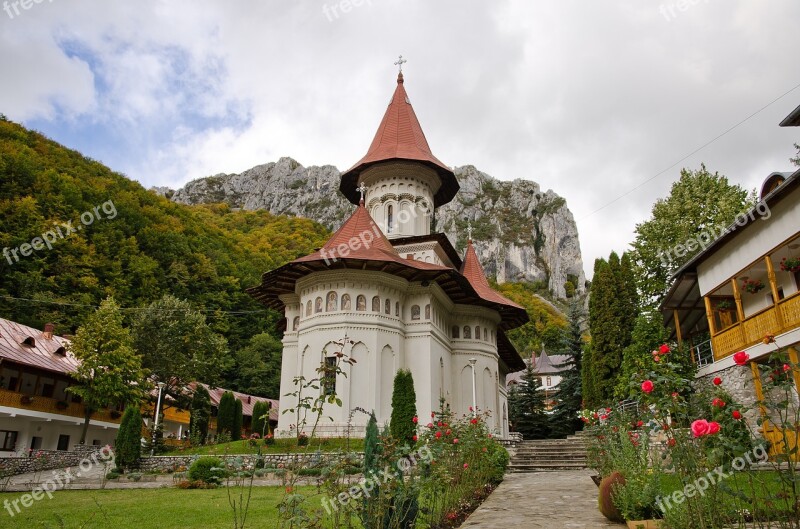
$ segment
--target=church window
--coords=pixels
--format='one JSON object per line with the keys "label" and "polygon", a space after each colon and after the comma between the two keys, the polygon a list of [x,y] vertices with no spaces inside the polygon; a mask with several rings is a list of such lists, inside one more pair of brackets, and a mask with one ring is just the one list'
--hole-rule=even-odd
{"label": "church window", "polygon": [[361,295],[357,295],[356,310],[359,311],[366,311],[366,300],[365,296]]}
{"label": "church window", "polygon": [[376,296],[372,298],[372,311],[375,312],[380,312],[380,297]]}
{"label": "church window", "polygon": [[300,318],[299,317],[295,317],[293,320],[292,329],[293,331],[297,331],[299,326],[299,322]]}
{"label": "church window", "polygon": [[412,305],[411,310],[411,319],[414,320],[419,320],[420,318],[420,309],[419,305]]}
{"label": "church window", "polygon": [[429,304],[428,303],[425,307],[425,318],[426,320],[430,320],[431,316],[431,305]]}
{"label": "church window", "polygon": [[465,339],[471,339],[471,328],[468,326],[464,326],[463,333],[464,340]]}
{"label": "church window", "polygon": [[311,316],[312,312],[312,303],[309,299],[306,305],[306,317]]}
{"label": "church window", "polygon": [[327,299],[326,304],[326,312],[336,311],[338,302],[338,296],[336,292],[331,291],[327,294],[326,299]]}
{"label": "church window", "polygon": [[387,234],[391,234],[393,230],[393,222],[394,210],[393,205],[389,205],[387,208]]}
{"label": "church window", "polygon": [[395,305],[395,316],[398,317],[400,316],[400,306],[399,302],[396,302]]}
{"label": "church window", "polygon": [[487,342],[488,342],[488,332],[487,328],[484,327],[483,332],[483,340]]}
{"label": "church window", "polygon": [[476,340],[480,340],[481,337],[480,326],[475,326],[475,338]]}
{"label": "church window", "polygon": [[452,338],[456,339],[459,338],[459,327],[457,326],[453,326],[451,330],[452,334]]}
{"label": "church window", "polygon": [[334,395],[336,392],[336,357],[325,357],[325,368],[322,383],[325,395]]}
{"label": "church window", "polygon": [[323,312],[322,311],[322,299],[321,297],[317,297],[315,301],[315,313]]}
{"label": "church window", "polygon": [[388,298],[385,300],[384,309],[385,314],[390,315],[391,313],[391,302]]}

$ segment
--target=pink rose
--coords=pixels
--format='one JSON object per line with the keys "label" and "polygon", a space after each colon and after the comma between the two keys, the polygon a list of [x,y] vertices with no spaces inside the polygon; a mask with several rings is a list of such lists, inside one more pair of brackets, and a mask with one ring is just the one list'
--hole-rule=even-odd
{"label": "pink rose", "polygon": [[649,380],[646,380],[642,383],[641,388],[643,392],[648,393],[648,394],[652,392],[654,388],[654,386],[653,382]]}
{"label": "pink rose", "polygon": [[700,437],[709,433],[710,426],[708,422],[704,419],[699,419],[691,423],[691,430],[694,437],[696,438]]}
{"label": "pink rose", "polygon": [[737,365],[741,366],[745,365],[748,361],[749,359],[749,355],[743,351],[742,351],[735,353],[733,356],[734,361]]}

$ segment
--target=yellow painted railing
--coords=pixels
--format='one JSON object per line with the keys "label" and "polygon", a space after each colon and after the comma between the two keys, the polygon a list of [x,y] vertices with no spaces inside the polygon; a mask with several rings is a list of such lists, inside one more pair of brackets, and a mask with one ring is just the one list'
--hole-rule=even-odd
{"label": "yellow painted railing", "polygon": [[[797,461],[800,457],[800,453],[795,450],[797,446],[797,431],[789,429],[781,429],[777,428],[767,421],[765,421],[762,432],[765,439],[770,442],[769,457],[774,458],[782,455],[784,459],[788,455],[792,460]],[[784,446],[788,443],[788,447]]]}
{"label": "yellow painted railing", "polygon": [[[79,418],[84,418],[84,405],[78,403],[59,401],[56,399],[40,396],[30,396],[0,388],[0,405],[22,409],[55,414]],[[121,416],[111,417],[111,411],[107,409],[103,409],[92,413],[92,420],[117,423],[121,420]]]}
{"label": "yellow painted railing", "polygon": [[165,421],[175,422],[188,425],[190,422],[190,411],[169,407],[164,410],[163,417]]}
{"label": "yellow painted railing", "polygon": [[[777,306],[773,306],[747,318],[743,321],[714,334],[712,341],[715,359],[719,360],[762,341],[766,334],[778,335],[800,326],[800,291],[780,301]],[[783,325],[778,324],[782,319]]]}

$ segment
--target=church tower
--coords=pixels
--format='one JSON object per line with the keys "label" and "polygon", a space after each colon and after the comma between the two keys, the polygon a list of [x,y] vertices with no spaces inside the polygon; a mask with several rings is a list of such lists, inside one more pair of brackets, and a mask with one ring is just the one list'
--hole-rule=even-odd
{"label": "church tower", "polygon": [[402,70],[397,77],[397,86],[383,118],[366,155],[341,176],[340,191],[354,204],[358,204],[360,197],[358,189],[362,184],[368,189],[364,205],[389,240],[411,237],[427,236],[431,234],[431,223],[434,209],[451,201],[460,188],[452,170],[434,156],[429,146],[405,89]]}

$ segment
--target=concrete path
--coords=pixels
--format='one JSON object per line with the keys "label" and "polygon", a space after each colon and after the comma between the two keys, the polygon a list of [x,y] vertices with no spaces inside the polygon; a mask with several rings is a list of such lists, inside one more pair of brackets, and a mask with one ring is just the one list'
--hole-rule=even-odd
{"label": "concrete path", "polygon": [[507,474],[503,482],[489,497],[460,527],[474,529],[518,529],[545,528],[549,529],[572,528],[598,528],[611,527],[624,528],[624,525],[611,523],[600,514],[597,507],[597,487],[589,477],[593,472],[589,470],[566,471]]}

